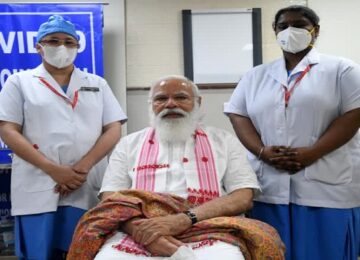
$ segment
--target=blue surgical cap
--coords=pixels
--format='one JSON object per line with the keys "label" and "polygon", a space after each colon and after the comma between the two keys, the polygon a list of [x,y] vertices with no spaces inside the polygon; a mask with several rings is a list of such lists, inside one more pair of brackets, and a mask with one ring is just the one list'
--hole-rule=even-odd
{"label": "blue surgical cap", "polygon": [[62,16],[58,15],[54,15],[50,17],[49,17],[48,21],[40,25],[37,36],[37,43],[44,37],[49,34],[58,33],[64,33],[68,34],[78,40],[80,39],[76,33],[75,26],[70,21],[66,21]]}

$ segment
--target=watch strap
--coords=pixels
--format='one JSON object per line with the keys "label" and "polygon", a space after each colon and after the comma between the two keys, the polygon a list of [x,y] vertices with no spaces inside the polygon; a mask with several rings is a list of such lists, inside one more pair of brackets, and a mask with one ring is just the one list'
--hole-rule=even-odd
{"label": "watch strap", "polygon": [[183,213],[188,216],[191,221],[192,225],[193,225],[198,222],[198,220],[196,214],[188,210],[186,211],[183,212]]}

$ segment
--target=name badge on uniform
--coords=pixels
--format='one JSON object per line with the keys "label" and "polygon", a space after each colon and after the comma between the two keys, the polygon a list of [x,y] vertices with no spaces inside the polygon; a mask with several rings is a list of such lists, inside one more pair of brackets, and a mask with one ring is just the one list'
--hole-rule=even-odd
{"label": "name badge on uniform", "polygon": [[99,88],[97,87],[87,87],[81,86],[83,87],[80,87],[79,91],[88,91],[95,92],[99,92]]}

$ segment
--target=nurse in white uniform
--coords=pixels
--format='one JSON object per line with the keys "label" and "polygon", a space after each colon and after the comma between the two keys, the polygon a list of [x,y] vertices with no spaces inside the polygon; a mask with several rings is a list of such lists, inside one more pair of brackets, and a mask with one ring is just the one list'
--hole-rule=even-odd
{"label": "nurse in white uniform", "polygon": [[42,57],[42,64],[34,69],[18,73],[9,77],[0,93],[0,131],[1,137],[14,153],[11,181],[12,213],[15,217],[16,253],[19,259],[63,259],[69,246],[76,223],[83,213],[98,202],[97,195],[107,163],[106,156],[120,139],[121,133],[121,123],[126,122],[126,117],[106,81],[101,77],[80,71],[73,64],[79,45],[74,25],[60,16],[54,15],[41,25],[38,31],[36,49]]}
{"label": "nurse in white uniform", "polygon": [[257,174],[262,191],[254,203],[253,216],[272,225],[277,229],[286,245],[286,260],[301,260],[324,259],[330,260],[349,259],[356,259],[360,240],[360,141],[358,131],[360,123],[360,69],[358,65],[348,60],[320,54],[312,47],[319,34],[319,18],[314,11],[304,6],[291,6],[277,11],[273,26],[279,44],[283,51],[283,57],[271,63],[258,66],[243,76],[225,109],[230,118],[237,135],[249,152],[249,160]]}

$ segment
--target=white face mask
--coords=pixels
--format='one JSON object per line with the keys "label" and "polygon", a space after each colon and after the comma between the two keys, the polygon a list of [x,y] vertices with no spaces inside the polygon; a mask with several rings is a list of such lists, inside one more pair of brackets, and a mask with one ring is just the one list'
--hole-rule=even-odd
{"label": "white face mask", "polygon": [[44,46],[40,45],[42,47],[43,51],[43,57],[47,63],[59,69],[64,68],[72,64],[74,61],[76,57],[78,49],[76,48],[68,48],[63,45],[61,45],[57,47],[48,46]]}
{"label": "white face mask", "polygon": [[280,46],[283,50],[287,52],[294,53],[294,54],[304,50],[305,49],[309,46],[312,40],[312,37],[311,32],[314,30],[309,31],[305,29],[293,27],[288,27],[288,28],[284,30],[279,32],[277,35],[277,41]]}

